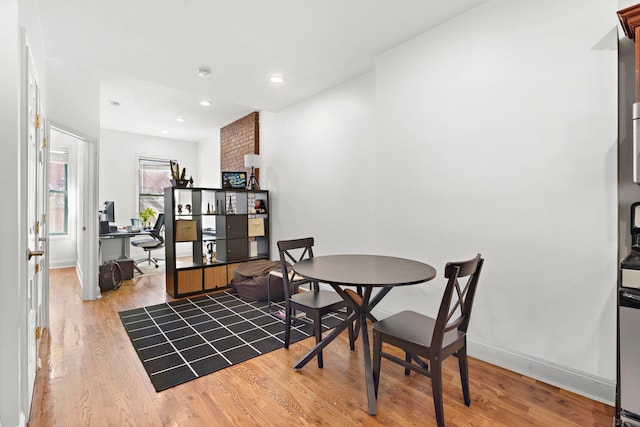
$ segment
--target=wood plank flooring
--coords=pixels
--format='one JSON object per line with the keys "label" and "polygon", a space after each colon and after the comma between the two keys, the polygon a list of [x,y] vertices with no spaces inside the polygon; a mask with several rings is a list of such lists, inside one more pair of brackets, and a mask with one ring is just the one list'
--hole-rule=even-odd
{"label": "wood plank flooring", "polygon": [[[363,374],[362,351],[359,340],[355,352],[350,352],[346,332],[325,349],[325,367],[319,370],[314,362],[297,372],[291,367],[313,344],[312,338],[293,345],[287,350],[281,349],[159,393],[155,392],[119,320],[118,311],[164,302],[169,299],[164,290],[164,275],[143,276],[126,282],[116,291],[104,294],[100,300],[83,302],[75,270],[68,268],[51,270],[50,297],[51,325],[45,332],[41,344],[42,367],[38,371],[29,426],[268,426],[307,425],[345,426],[349,425],[386,426],[435,425],[429,378],[413,374],[406,378],[401,367],[383,359],[377,416],[368,416]],[[456,360],[451,357],[445,364],[443,382],[446,426],[611,426],[615,410],[611,407],[474,359],[470,360],[471,407],[466,407],[463,402]]]}

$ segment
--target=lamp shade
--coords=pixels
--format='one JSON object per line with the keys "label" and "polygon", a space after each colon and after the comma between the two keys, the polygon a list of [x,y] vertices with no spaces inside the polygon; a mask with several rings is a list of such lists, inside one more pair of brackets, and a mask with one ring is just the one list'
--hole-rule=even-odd
{"label": "lamp shade", "polygon": [[244,163],[245,167],[259,167],[260,163],[260,158],[258,154],[245,154],[244,157]]}

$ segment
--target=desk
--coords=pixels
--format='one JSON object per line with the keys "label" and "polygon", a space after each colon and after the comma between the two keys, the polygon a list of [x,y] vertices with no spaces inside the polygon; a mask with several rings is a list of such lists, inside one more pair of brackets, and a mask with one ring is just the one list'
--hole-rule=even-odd
{"label": "desk", "polygon": [[[150,234],[146,231],[133,232],[119,231],[99,235],[99,265],[102,265],[110,260],[129,259],[130,251],[130,241],[131,237]],[[134,262],[134,267],[141,273],[143,272],[137,268]]]}
{"label": "desk", "polygon": [[118,231],[99,235],[99,239],[101,260],[105,262],[114,259],[120,259],[129,258],[129,254],[130,238],[140,235],[149,234],[146,232],[133,232]]}
{"label": "desk", "polygon": [[[317,344],[295,365],[293,369],[300,369],[313,358],[355,320],[359,317],[361,328],[368,406],[369,414],[376,415],[376,404],[372,366],[372,359],[368,334],[367,319],[377,321],[370,311],[388,294],[393,287],[416,284],[432,280],[436,275],[436,270],[430,265],[408,259],[374,255],[331,255],[329,256],[319,256],[298,262],[293,267],[294,272],[308,279],[330,284],[334,289],[349,305],[354,310],[345,320]],[[365,290],[360,304],[347,294],[342,286],[359,286]],[[379,288],[378,292],[372,297],[373,288]]]}

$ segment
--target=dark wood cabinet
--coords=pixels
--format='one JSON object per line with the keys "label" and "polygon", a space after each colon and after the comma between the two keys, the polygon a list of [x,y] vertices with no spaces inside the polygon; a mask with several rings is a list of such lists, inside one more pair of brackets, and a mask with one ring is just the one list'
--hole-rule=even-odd
{"label": "dark wood cabinet", "polygon": [[241,262],[258,259],[270,259],[269,226],[269,195],[267,190],[257,190],[171,187],[164,190],[165,215],[166,291],[170,296],[179,297],[206,292],[230,286],[235,268]]}

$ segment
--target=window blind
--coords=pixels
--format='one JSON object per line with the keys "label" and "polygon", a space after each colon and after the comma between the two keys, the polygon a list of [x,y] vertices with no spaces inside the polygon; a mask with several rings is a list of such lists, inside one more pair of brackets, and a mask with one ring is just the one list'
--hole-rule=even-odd
{"label": "window blind", "polygon": [[50,155],[49,157],[50,163],[58,163],[69,164],[69,149],[66,147],[51,147],[50,151]]}

